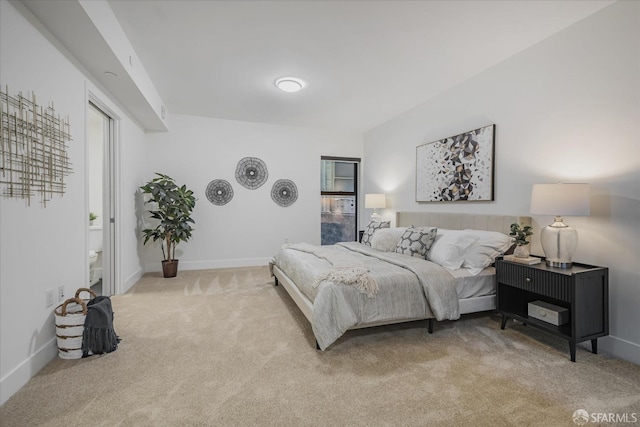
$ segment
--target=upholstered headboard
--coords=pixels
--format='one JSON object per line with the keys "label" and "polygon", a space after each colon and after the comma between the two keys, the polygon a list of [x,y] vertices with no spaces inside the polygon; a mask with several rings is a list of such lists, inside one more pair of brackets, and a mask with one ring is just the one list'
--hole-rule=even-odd
{"label": "upholstered headboard", "polygon": [[447,229],[470,229],[496,231],[509,234],[511,223],[517,223],[524,225],[531,225],[531,217],[527,216],[506,215],[484,214],[450,213],[420,212],[403,212],[401,211],[396,213],[396,227],[417,226],[432,226]]}

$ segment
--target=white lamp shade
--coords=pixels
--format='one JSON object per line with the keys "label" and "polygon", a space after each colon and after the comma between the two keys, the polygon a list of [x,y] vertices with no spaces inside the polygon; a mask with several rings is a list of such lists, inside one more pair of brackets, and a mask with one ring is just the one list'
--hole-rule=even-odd
{"label": "white lamp shade", "polygon": [[546,264],[553,267],[570,268],[573,263],[572,259],[578,243],[578,235],[576,230],[563,222],[562,215],[573,216],[580,216],[589,215],[590,208],[589,197],[589,184],[535,184],[532,188],[530,211],[531,214],[555,215],[554,223],[542,228],[540,236],[540,242],[545,255]]}
{"label": "white lamp shade", "polygon": [[533,184],[532,191],[530,209],[530,213],[544,215],[565,216],[582,216],[589,215],[590,211],[589,188],[589,184],[575,183],[572,184],[561,183],[557,184]]}
{"label": "white lamp shade", "polygon": [[371,208],[375,209],[380,208],[386,208],[386,198],[385,194],[365,194],[365,208]]}

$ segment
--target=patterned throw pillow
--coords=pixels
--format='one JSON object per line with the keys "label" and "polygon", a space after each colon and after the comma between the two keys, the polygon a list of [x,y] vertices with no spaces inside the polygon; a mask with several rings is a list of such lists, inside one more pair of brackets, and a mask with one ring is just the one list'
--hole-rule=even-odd
{"label": "patterned throw pillow", "polygon": [[409,227],[402,236],[396,247],[395,252],[407,255],[426,259],[426,255],[436,236],[437,232],[437,227]]}
{"label": "patterned throw pillow", "polygon": [[384,221],[380,222],[376,221],[370,221],[366,229],[363,234],[361,242],[363,244],[371,246],[371,239],[376,230],[384,228],[390,228],[390,221]]}

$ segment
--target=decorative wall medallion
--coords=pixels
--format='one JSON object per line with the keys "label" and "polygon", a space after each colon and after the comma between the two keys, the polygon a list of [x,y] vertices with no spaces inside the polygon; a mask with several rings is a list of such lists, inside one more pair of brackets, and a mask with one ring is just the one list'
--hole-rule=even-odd
{"label": "decorative wall medallion", "polygon": [[209,183],[206,189],[206,195],[208,200],[215,205],[221,206],[226,204],[230,202],[234,196],[234,192],[232,186],[228,181],[221,179],[216,179]]}
{"label": "decorative wall medallion", "polygon": [[286,179],[280,179],[275,182],[272,187],[271,196],[274,202],[283,207],[287,207],[293,204],[297,200],[298,194],[297,188],[294,182],[290,180]]}
{"label": "decorative wall medallion", "polygon": [[268,173],[266,165],[261,159],[253,157],[245,157],[238,162],[235,175],[238,182],[247,189],[256,189],[263,185],[268,180]]}

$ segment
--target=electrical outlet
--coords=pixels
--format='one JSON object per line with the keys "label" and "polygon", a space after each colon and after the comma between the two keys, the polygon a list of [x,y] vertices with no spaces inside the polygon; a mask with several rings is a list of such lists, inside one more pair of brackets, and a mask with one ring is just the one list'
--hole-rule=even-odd
{"label": "electrical outlet", "polygon": [[46,290],[46,307],[49,307],[53,305],[54,303],[54,291],[53,289],[50,289]]}
{"label": "electrical outlet", "polygon": [[62,285],[58,287],[58,300],[59,302],[63,300],[65,296],[64,293],[64,285],[63,287]]}

